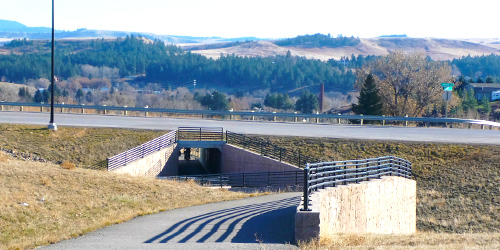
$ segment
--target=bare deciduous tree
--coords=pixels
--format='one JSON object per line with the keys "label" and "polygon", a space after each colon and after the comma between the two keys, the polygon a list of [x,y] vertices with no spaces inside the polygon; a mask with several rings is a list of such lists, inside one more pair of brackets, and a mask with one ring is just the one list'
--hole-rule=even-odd
{"label": "bare deciduous tree", "polygon": [[375,79],[384,103],[384,113],[394,116],[402,116],[406,115],[415,116],[421,116],[426,108],[430,105],[439,102],[442,98],[443,91],[440,83],[451,81],[451,68],[447,63],[435,62],[425,58],[424,54],[419,52],[410,54],[406,54],[402,51],[397,51],[381,58],[359,72],[358,79],[365,79],[367,73],[372,73]]}

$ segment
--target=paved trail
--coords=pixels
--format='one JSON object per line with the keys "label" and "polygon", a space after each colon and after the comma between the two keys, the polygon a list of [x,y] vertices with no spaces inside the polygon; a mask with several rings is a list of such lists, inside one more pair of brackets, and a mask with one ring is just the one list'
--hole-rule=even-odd
{"label": "paved trail", "polygon": [[248,198],[240,200],[215,203],[172,210],[156,214],[136,218],[130,221],[121,224],[113,225],[77,238],[41,248],[43,249],[174,249],[178,250],[183,249],[296,249],[295,245],[285,244],[294,242],[294,216],[296,208],[300,201],[300,193],[284,193]]}

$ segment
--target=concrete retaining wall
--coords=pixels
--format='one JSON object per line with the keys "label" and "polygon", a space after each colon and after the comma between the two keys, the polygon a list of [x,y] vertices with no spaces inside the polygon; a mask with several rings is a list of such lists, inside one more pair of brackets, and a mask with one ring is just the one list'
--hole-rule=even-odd
{"label": "concrete retaining wall", "polygon": [[114,172],[124,174],[129,174],[133,176],[156,176],[160,175],[164,176],[177,175],[178,173],[178,148],[176,143],[170,146],[137,160],[117,169],[111,171]]}
{"label": "concrete retaining wall", "polygon": [[283,171],[295,171],[300,169],[290,164],[278,161],[247,150],[241,148],[233,145],[225,144],[222,147],[222,152],[221,173],[232,173],[255,172]]}
{"label": "concrete retaining wall", "polygon": [[416,232],[416,182],[402,177],[383,177],[383,178],[360,183],[328,188],[314,193],[311,197],[312,211],[300,211],[300,205],[296,215],[296,240],[307,240],[318,236],[327,237],[341,233],[364,233],[387,234],[411,234]]}

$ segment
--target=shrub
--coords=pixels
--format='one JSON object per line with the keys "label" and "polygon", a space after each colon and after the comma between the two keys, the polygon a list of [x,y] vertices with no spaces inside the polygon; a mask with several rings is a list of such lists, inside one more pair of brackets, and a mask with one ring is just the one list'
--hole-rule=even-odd
{"label": "shrub", "polygon": [[76,165],[74,163],[67,161],[65,161],[60,164],[63,169],[65,169],[72,170],[76,168]]}
{"label": "shrub", "polygon": [[8,160],[8,156],[3,153],[4,152],[0,152],[0,162],[7,162]]}

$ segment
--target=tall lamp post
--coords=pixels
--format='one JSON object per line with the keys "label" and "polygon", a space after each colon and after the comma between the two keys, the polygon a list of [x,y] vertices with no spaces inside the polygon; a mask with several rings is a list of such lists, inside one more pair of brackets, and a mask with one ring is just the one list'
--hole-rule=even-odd
{"label": "tall lamp post", "polygon": [[55,90],[54,92],[55,87],[55,83],[54,78],[55,78],[54,73],[54,63],[55,39],[54,18],[54,0],[52,0],[52,43],[51,64],[51,108],[50,121],[48,127],[49,130],[57,130],[57,126],[54,121],[54,96]]}

